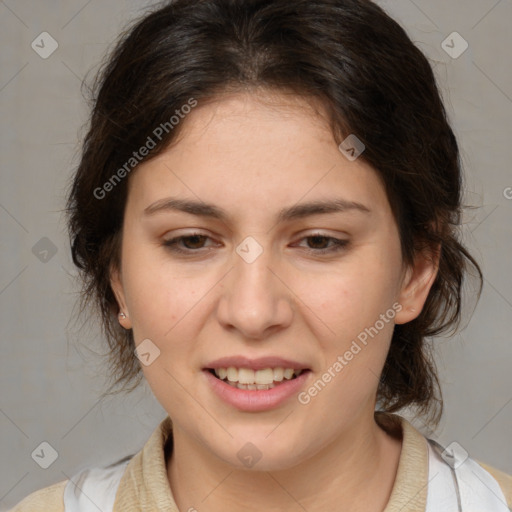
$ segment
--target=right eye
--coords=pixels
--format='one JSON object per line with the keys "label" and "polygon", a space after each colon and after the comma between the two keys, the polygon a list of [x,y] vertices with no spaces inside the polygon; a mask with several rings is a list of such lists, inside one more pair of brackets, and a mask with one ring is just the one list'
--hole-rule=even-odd
{"label": "right eye", "polygon": [[192,233],[194,234],[180,236],[164,241],[163,245],[171,251],[178,253],[185,254],[191,254],[199,252],[199,250],[204,249],[204,243],[211,238],[206,235],[199,233]]}

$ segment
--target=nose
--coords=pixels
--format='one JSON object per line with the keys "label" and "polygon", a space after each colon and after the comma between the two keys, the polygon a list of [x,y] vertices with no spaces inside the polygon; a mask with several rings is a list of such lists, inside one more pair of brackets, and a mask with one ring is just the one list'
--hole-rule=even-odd
{"label": "nose", "polygon": [[227,275],[223,282],[223,289],[217,310],[218,319],[225,329],[237,330],[245,339],[263,339],[273,333],[290,325],[293,317],[293,294],[286,285],[283,276],[279,275],[279,265],[272,258],[269,250],[264,250],[255,261],[249,262],[234,253],[234,267]]}

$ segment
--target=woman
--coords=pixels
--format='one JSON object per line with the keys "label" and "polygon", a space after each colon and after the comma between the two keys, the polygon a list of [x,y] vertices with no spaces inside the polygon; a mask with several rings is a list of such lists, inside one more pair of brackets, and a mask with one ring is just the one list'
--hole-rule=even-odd
{"label": "woman", "polygon": [[138,21],[122,38],[101,73],[89,130],[67,204],[73,257],[84,278],[83,299],[97,305],[111,350],[114,384],[126,389],[144,377],[168,414],[140,452],[106,468],[95,467],[25,498],[14,510],[191,511],[345,510],[356,511],[507,511],[512,504],[512,477],[472,459],[456,443],[445,449],[425,437],[396,412],[410,405],[434,427],[442,414],[442,400],[434,366],[426,350],[425,338],[455,327],[460,317],[461,285],[470,266],[481,276],[479,266],[458,240],[462,191],[458,144],[448,123],[431,67],[400,26],[380,8],[368,0],[313,0],[290,2],[271,0],[174,0]]}

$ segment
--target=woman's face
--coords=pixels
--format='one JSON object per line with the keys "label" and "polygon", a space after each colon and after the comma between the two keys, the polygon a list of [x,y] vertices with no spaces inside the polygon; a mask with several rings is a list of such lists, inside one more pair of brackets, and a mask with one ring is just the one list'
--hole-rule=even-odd
{"label": "woman's face", "polygon": [[[154,159],[141,164],[130,178],[123,230],[121,273],[113,273],[112,284],[122,309],[128,316],[121,324],[133,330],[144,374],[157,399],[173,420],[175,443],[184,443],[235,466],[272,470],[291,467],[314,455],[343,435],[350,436],[372,423],[377,388],[395,324],[407,322],[419,314],[435,272],[426,263],[404,268],[401,256],[399,234],[384,189],[375,171],[360,158],[352,162],[339,150],[326,123],[298,100],[280,96],[272,106],[256,97],[242,94],[222,97],[217,102],[196,107],[186,116],[178,142]],[[225,376],[228,367],[227,377],[245,390],[220,380]],[[290,379],[292,370],[303,370],[298,377]]]}

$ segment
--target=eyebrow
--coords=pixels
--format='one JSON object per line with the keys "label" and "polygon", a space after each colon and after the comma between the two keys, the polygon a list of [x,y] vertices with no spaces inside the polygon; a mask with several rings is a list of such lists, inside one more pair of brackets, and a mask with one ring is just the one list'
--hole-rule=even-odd
{"label": "eyebrow", "polygon": [[[281,209],[277,215],[277,222],[283,222],[319,214],[326,214],[351,211],[355,211],[368,214],[372,211],[363,204],[358,202],[341,199],[332,199],[328,200],[319,200],[305,203],[297,204],[291,207]],[[226,211],[212,204],[205,203],[200,201],[187,200],[169,197],[157,201],[144,209],[144,216],[150,216],[160,212],[173,211],[179,211],[198,216],[213,218],[225,222],[229,221],[229,216]]]}

